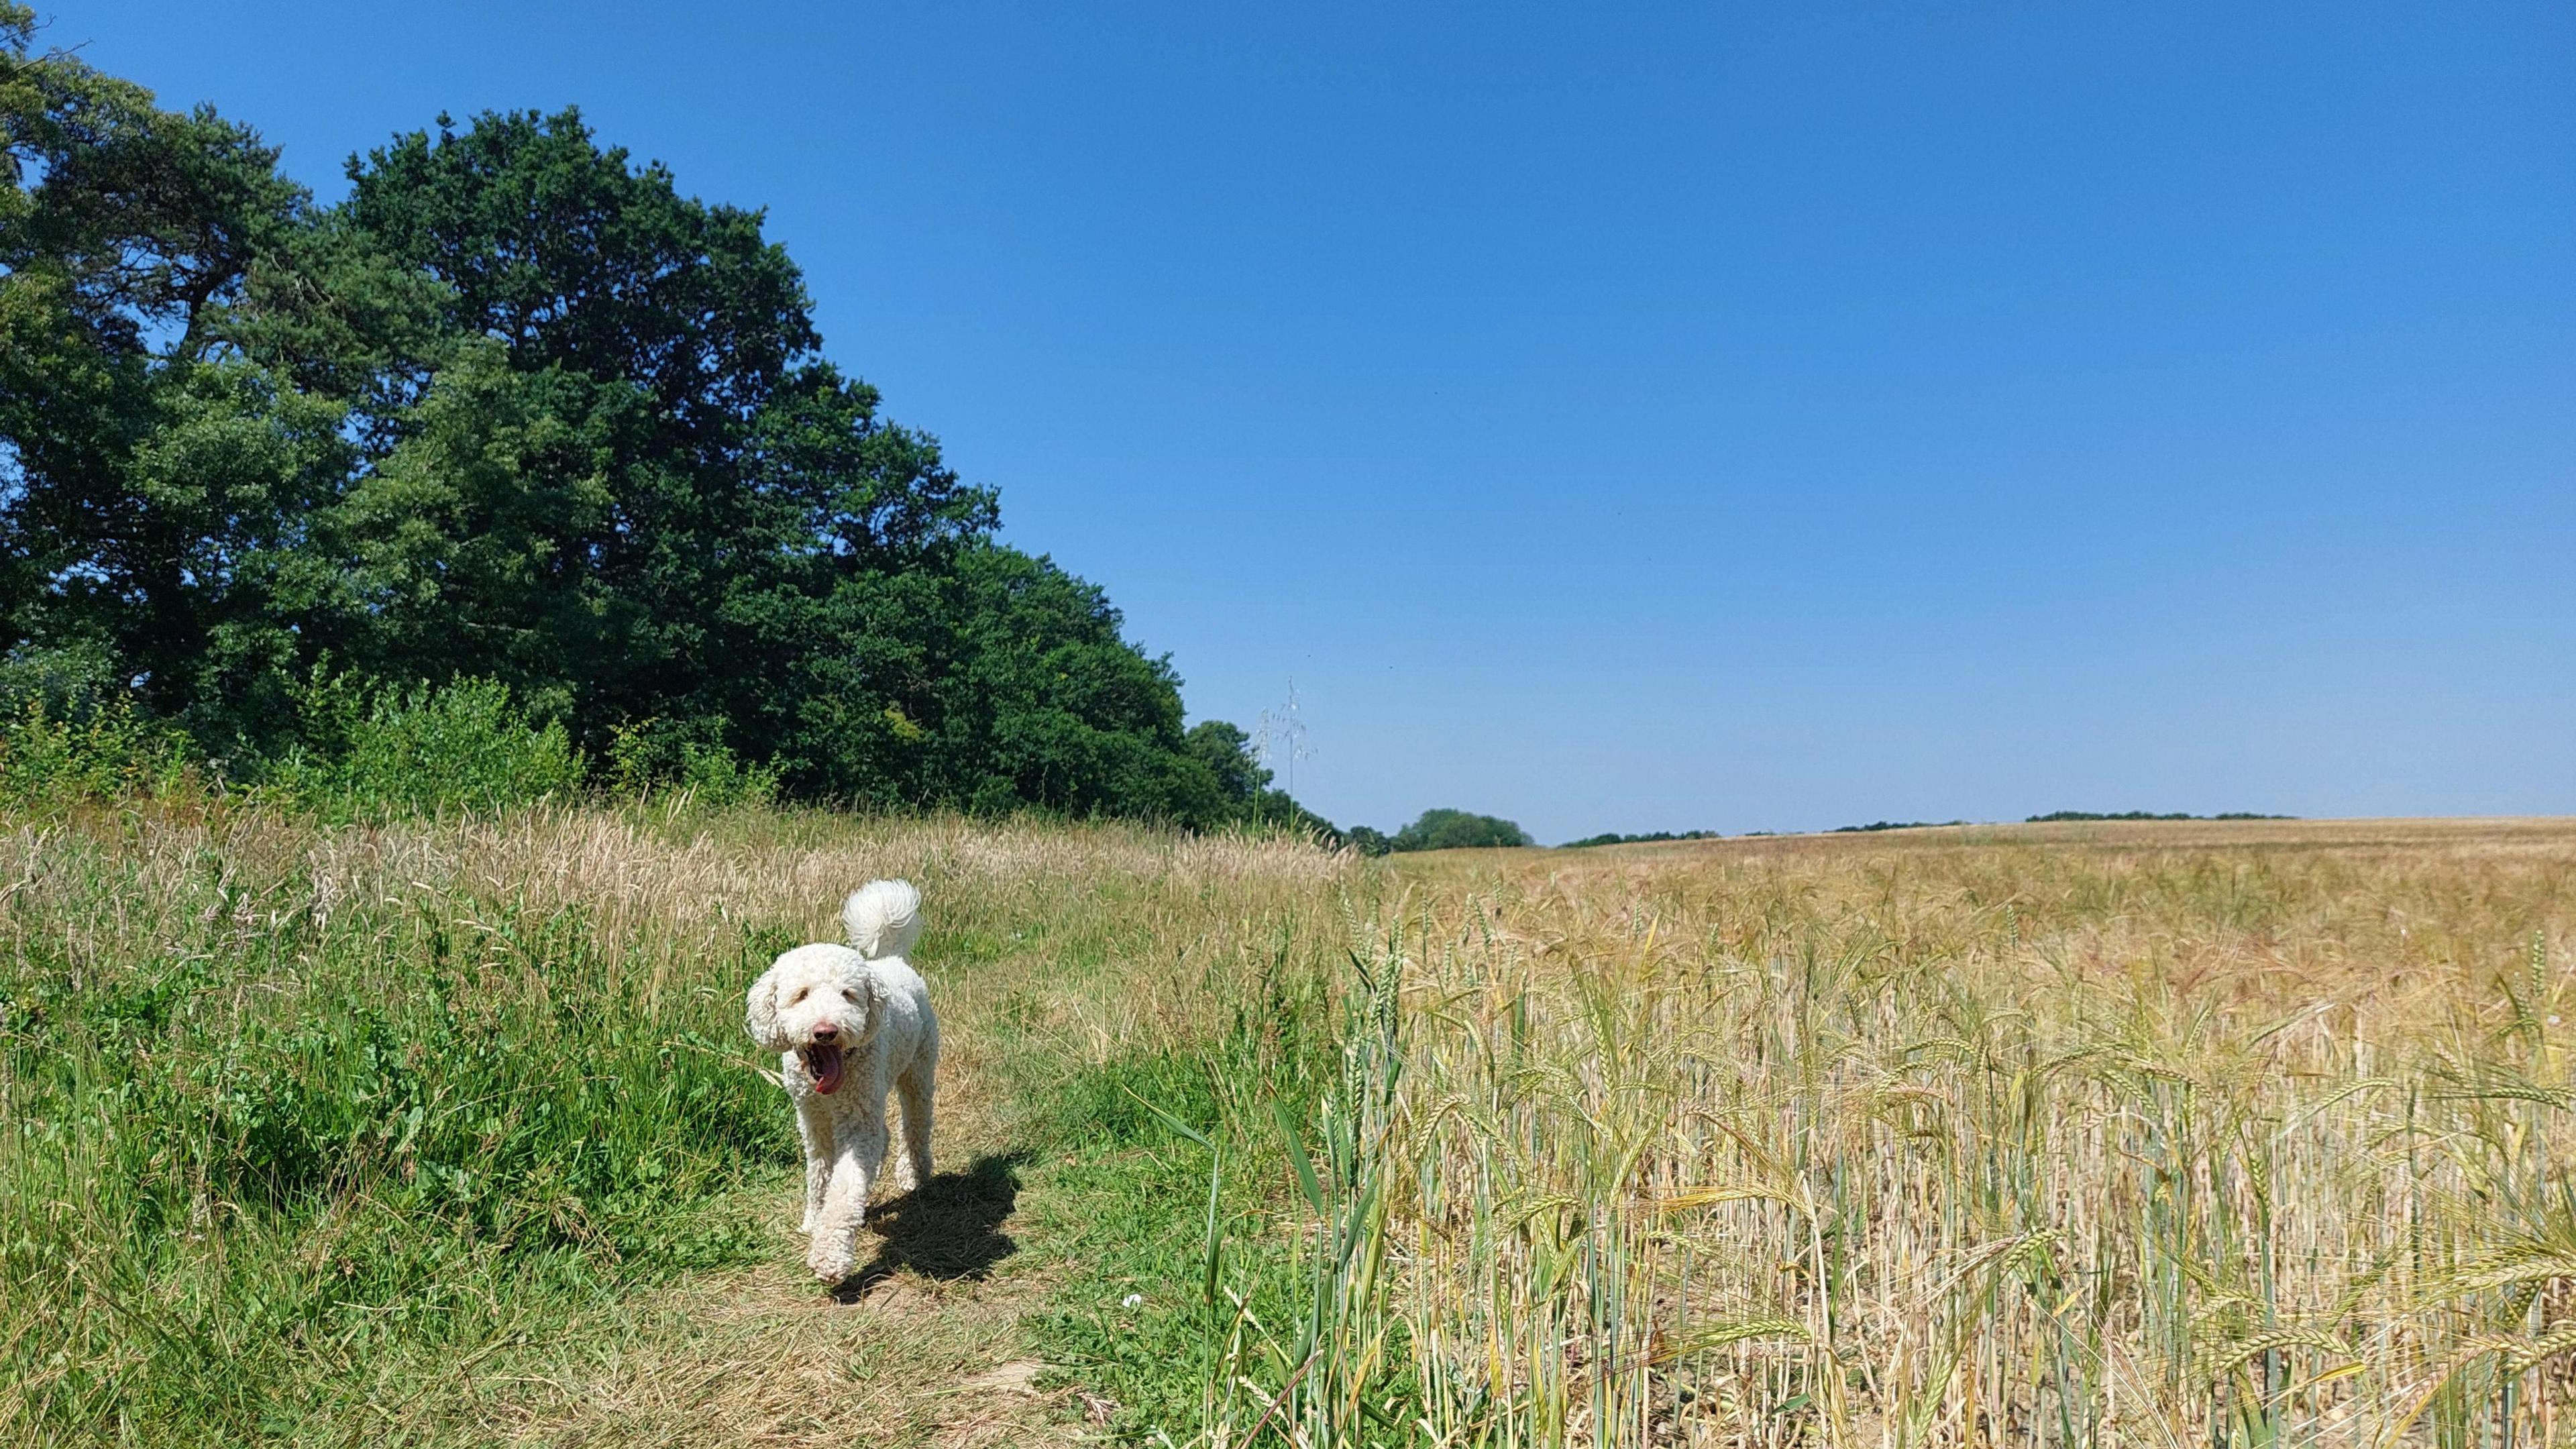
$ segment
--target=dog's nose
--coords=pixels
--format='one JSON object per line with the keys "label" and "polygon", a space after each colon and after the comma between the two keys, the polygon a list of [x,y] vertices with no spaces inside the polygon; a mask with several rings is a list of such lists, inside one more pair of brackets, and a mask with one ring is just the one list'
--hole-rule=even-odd
{"label": "dog's nose", "polygon": [[812,1035],[815,1041],[827,1043],[833,1041],[837,1037],[838,1031],[835,1025],[828,1023],[816,1024],[812,1031]]}

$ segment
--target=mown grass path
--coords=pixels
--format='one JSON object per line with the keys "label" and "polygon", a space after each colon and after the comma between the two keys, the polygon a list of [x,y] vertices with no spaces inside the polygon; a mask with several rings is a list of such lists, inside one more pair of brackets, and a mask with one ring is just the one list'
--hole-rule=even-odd
{"label": "mown grass path", "polygon": [[1031,1196],[1028,1149],[997,1129],[980,1080],[958,1071],[945,1085],[948,1120],[940,1147],[949,1163],[927,1191],[878,1203],[869,1225],[874,1250],[859,1275],[832,1291],[805,1275],[796,1223],[802,1181],[777,1173],[730,1196],[722,1210],[739,1216],[768,1251],[759,1264],[700,1273],[613,1301],[564,1324],[556,1335],[493,1356],[410,1406],[406,1416],[437,1437],[469,1437],[477,1428],[514,1443],[718,1446],[1050,1444],[1069,1440],[1084,1411],[1080,1390],[1036,1356],[1024,1319],[1061,1282],[1043,1242],[1030,1242],[1031,1219],[1045,1216]]}

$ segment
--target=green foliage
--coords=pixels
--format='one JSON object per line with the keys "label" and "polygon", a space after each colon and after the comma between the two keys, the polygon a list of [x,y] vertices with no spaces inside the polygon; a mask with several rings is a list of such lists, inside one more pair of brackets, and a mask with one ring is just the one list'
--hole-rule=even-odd
{"label": "green foliage", "polygon": [[1430,809],[1395,834],[1388,842],[1391,850],[1401,852],[1463,848],[1517,847],[1533,845],[1533,839],[1514,822],[1455,809]]}
{"label": "green foliage", "polygon": [[1393,850],[1392,841],[1382,832],[1367,826],[1353,826],[1346,833],[1346,840],[1350,846],[1364,856],[1376,857],[1388,854]]}
{"label": "green foliage", "polygon": [[1147,1442],[1154,1432],[1181,1437],[1211,1413],[1207,1386],[1225,1380],[1226,1344],[1238,1301],[1268,1322],[1294,1321],[1303,1288],[1297,1257],[1267,1226],[1279,1182],[1277,1112],[1303,1117],[1334,1073],[1336,1042],[1330,1003],[1318,983],[1294,983],[1275,969],[1257,1002],[1242,1003],[1227,1034],[1196,1052],[1144,1051],[1083,1068],[1030,1093],[1049,1104],[1033,1128],[1068,1152],[1043,1178],[1065,1224],[1079,1223],[1080,1289],[1035,1318],[1037,1344],[1049,1361],[1072,1368],[1117,1406],[1115,1426],[1125,1440]]}
{"label": "green foliage", "polygon": [[1270,786],[1273,774],[1254,757],[1252,740],[1242,728],[1225,721],[1209,720],[1192,727],[1183,738],[1189,757],[1206,766],[1219,792],[1229,799],[1248,800],[1259,798]]}
{"label": "green foliage", "polygon": [[0,807],[15,809],[57,808],[86,800],[145,794],[167,794],[186,787],[195,780],[185,739],[145,719],[129,700],[120,699],[74,716],[53,712],[42,698],[30,698],[0,720]]}
{"label": "green foliage", "polygon": [[1884,831],[1955,826],[1966,824],[1962,819],[1943,822],[1913,821],[1888,821],[1882,820],[1863,825],[1837,827],[1828,833],[1871,833]]}
{"label": "green foliage", "polygon": [[377,818],[454,810],[493,811],[572,794],[581,784],[585,765],[560,723],[531,724],[514,705],[508,687],[492,680],[466,680],[434,689],[373,687],[345,675],[317,676],[299,691],[304,736],[315,748],[290,750],[274,767],[264,783],[273,793],[338,818]]}
{"label": "green foliage", "polygon": [[767,805],[778,791],[778,773],[772,768],[743,762],[725,745],[685,738],[648,720],[614,729],[608,759],[608,784],[620,795],[643,796],[662,786],[677,789],[700,805],[718,809]]}
{"label": "green foliage", "polygon": [[[604,757],[645,720],[673,743],[637,769],[717,799],[785,794],[886,806],[1142,816],[1196,828],[1267,822],[1332,833],[1269,786],[1233,735],[1185,735],[1177,675],[1131,642],[1099,588],[997,541],[998,499],[948,468],[935,439],[884,418],[876,390],[825,361],[801,274],[753,211],[683,196],[668,170],[599,143],[577,113],[491,113],[402,135],[351,163],[348,200],[318,207],[251,130],[204,110],[182,115],[70,55],[34,50],[32,14],[10,4],[0,24],[0,649],[98,650],[148,717],[179,726],[232,775],[327,776],[324,792],[379,802],[458,797],[446,787],[369,784],[318,757],[301,683],[323,668],[413,692],[488,680],[573,747]],[[466,796],[524,795],[519,762]]]}
{"label": "green foliage", "polygon": [[185,736],[143,714],[130,694],[115,687],[105,655],[97,650],[21,649],[0,664],[0,807],[30,810],[58,809],[84,801],[179,793],[202,787],[194,752]]}
{"label": "green foliage", "polygon": [[1645,834],[1625,834],[1610,832],[1567,842],[1561,848],[1574,849],[1619,844],[1668,842],[1723,838],[1723,832],[1705,830],[1682,832],[1657,832]]}
{"label": "green foliage", "polygon": [[103,645],[155,715],[177,719],[197,714],[211,692],[254,692],[242,676],[285,645],[284,600],[301,523],[350,463],[334,431],[341,411],[223,346],[224,333],[262,251],[301,222],[304,194],[274,173],[275,153],[249,130],[202,110],[185,115],[159,110],[141,88],[100,74],[71,55],[32,52],[32,15],[14,4],[0,15],[0,501],[0,647]]}
{"label": "green foliage", "polygon": [[1395,1445],[1429,1443],[1437,1433],[1429,1426],[1398,1278],[1404,1247],[1395,1207],[1408,1186],[1427,1191],[1434,1176],[1392,1154],[1406,1062],[1398,942],[1390,939],[1373,966],[1355,951],[1349,957],[1360,980],[1345,994],[1340,1059],[1332,1089],[1302,1111],[1283,1096],[1272,1101],[1280,1150],[1315,1221],[1311,1234],[1300,1224],[1293,1268],[1301,1288],[1288,1314],[1237,1293],[1222,1366],[1210,1395],[1213,1442],[1246,1443],[1276,1419],[1286,1439],[1294,1443]]}
{"label": "green foliage", "polygon": [[1215,794],[1192,814],[1175,810],[1174,817],[1193,824],[1233,823],[1285,829],[1332,846],[1344,844],[1345,835],[1328,821],[1299,805],[1284,791],[1273,787],[1273,772],[1259,762],[1251,737],[1237,725],[1210,719],[1192,727],[1184,737],[1184,749],[1192,760],[1205,766]]}

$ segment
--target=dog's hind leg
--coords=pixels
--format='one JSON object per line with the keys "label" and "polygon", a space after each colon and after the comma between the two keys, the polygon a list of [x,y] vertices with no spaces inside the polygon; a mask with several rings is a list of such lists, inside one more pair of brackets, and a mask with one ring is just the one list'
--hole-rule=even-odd
{"label": "dog's hind leg", "polygon": [[935,1067],[927,1062],[918,1064],[897,1079],[896,1087],[901,1106],[905,1155],[895,1166],[894,1179],[898,1191],[915,1191],[931,1183],[933,1175],[932,1140]]}
{"label": "dog's hind leg", "polygon": [[830,1179],[834,1154],[834,1137],[829,1113],[812,1101],[798,1103],[797,1121],[805,1159],[805,1210],[799,1231],[811,1235],[817,1227]]}

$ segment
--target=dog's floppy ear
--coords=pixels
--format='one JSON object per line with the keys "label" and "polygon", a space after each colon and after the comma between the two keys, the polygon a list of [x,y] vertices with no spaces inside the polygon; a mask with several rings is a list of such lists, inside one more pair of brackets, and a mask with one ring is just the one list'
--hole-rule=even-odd
{"label": "dog's floppy ear", "polygon": [[860,1034],[861,1041],[872,1040],[883,1024],[888,998],[884,984],[873,970],[862,969],[853,973],[853,983],[860,994],[860,1005],[864,1014],[865,1025]]}
{"label": "dog's floppy ear", "polygon": [[758,1045],[769,1050],[784,1051],[787,1045],[780,1032],[776,996],[777,966],[773,966],[754,981],[747,994],[745,1023],[748,1032]]}

